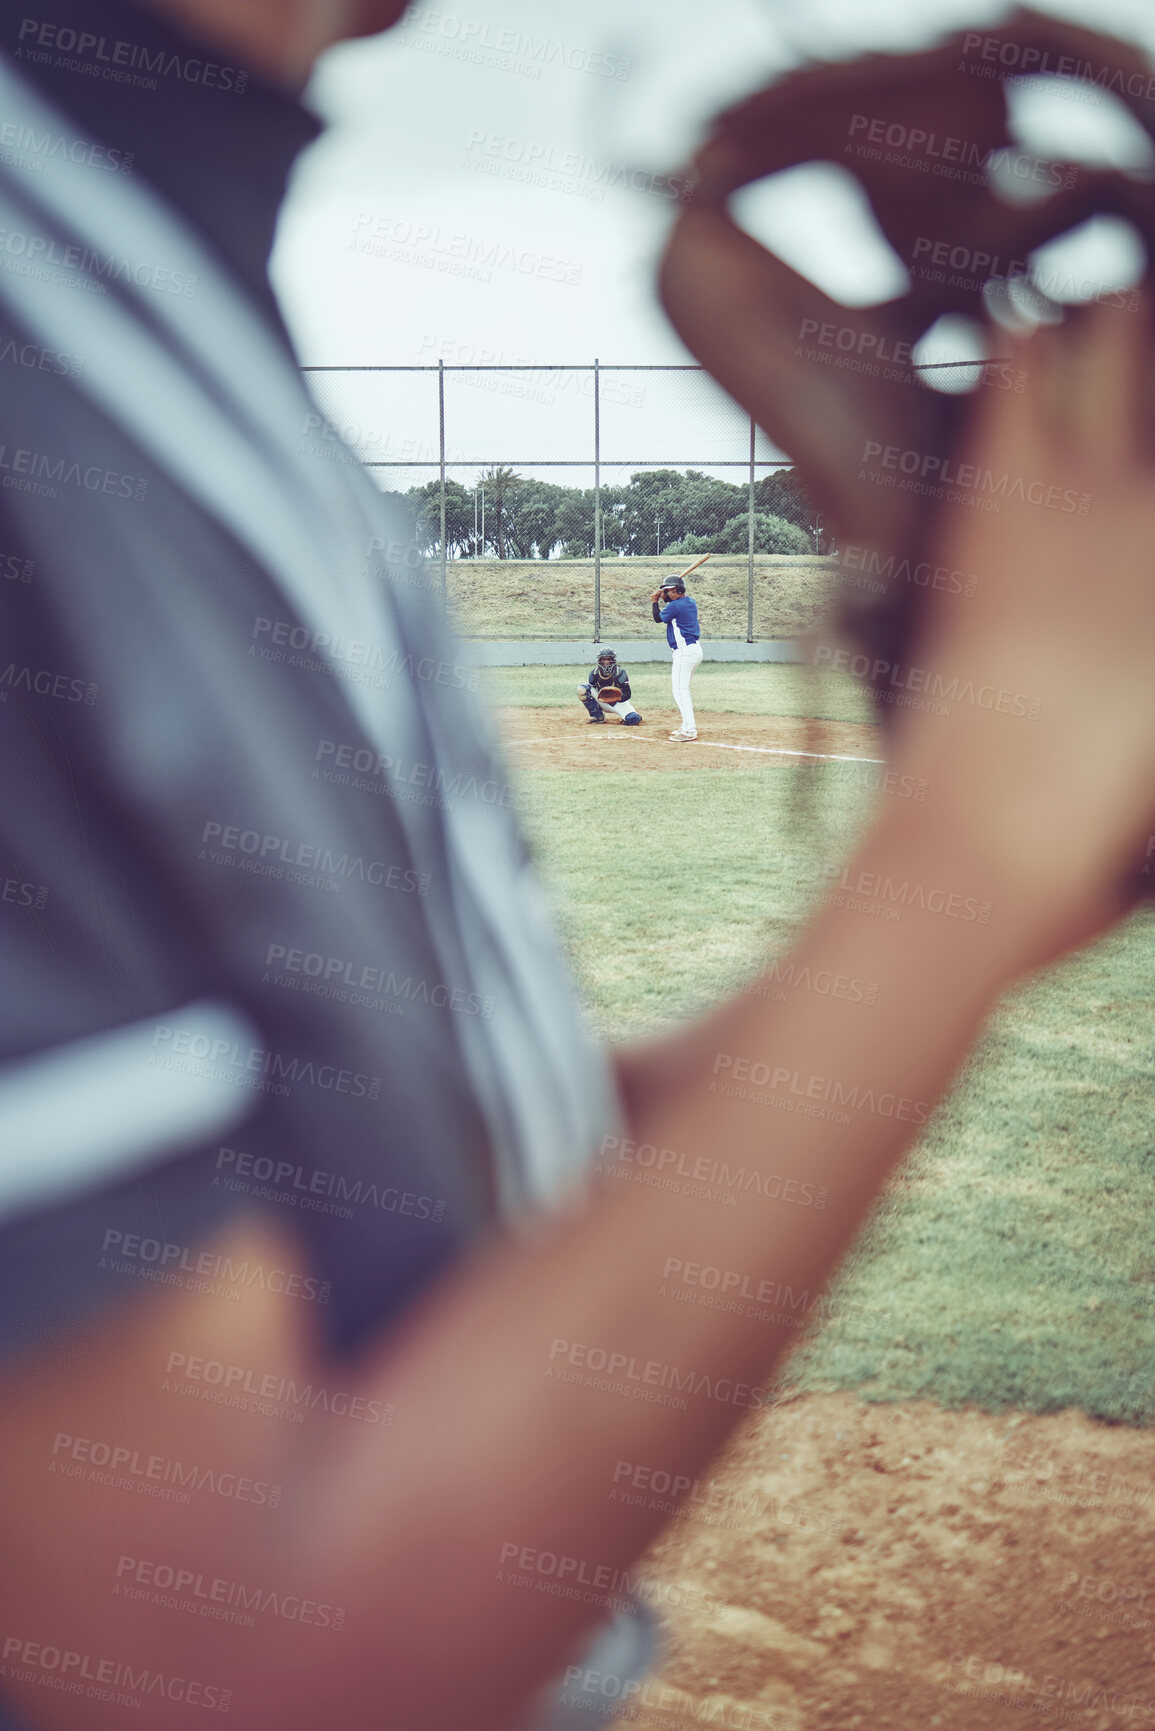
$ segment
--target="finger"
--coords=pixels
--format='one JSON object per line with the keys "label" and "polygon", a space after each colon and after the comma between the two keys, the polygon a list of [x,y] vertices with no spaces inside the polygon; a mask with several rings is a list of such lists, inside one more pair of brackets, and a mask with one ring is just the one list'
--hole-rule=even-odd
{"label": "finger", "polygon": [[1147,316],[1098,303],[1069,314],[1061,324],[1037,331],[1020,350],[1022,364],[1028,375],[1028,388],[1021,399],[1024,412],[1016,429],[1038,461],[1050,456],[1055,463],[1090,465],[1114,470],[1119,464],[1131,464],[1147,443],[1146,378],[1149,364]]}
{"label": "finger", "polygon": [[806,333],[818,331],[825,321],[854,332],[858,353],[871,351],[894,336],[893,316],[877,309],[849,309],[834,301],[739,229],[724,211],[691,209],[674,225],[661,266],[659,287],[663,305],[677,332],[706,369],[800,467],[813,500],[845,538],[883,545],[900,545],[911,518],[911,495],[860,479],[865,428],[878,447],[928,448],[939,407],[932,393],[913,392],[900,380],[887,381],[878,367],[859,373],[837,371],[810,361]]}
{"label": "finger", "polygon": [[1008,366],[1026,381],[1023,391],[976,391],[968,402],[962,446],[969,460],[981,460],[985,466],[1021,473],[1050,466],[1050,455],[1056,453],[1070,426],[1070,355],[1060,346],[1059,327],[1038,327],[1028,335],[1003,336],[1009,344]]}
{"label": "finger", "polygon": [[1061,365],[1065,371],[1065,442],[1069,450],[1077,450],[1112,466],[1119,462],[1134,461],[1137,449],[1147,445],[1145,391],[1148,366],[1148,322],[1143,309],[1134,312],[1098,303],[1066,322],[1069,336],[1057,346]]}
{"label": "finger", "polygon": [[972,402],[965,445],[984,449],[992,461],[1005,462],[1017,472],[1034,468],[1039,478],[1054,481],[1060,468],[1078,464],[1114,471],[1121,465],[1132,465],[1140,452],[1147,454],[1152,442],[1147,396],[1151,338],[1147,312],[1118,309],[1101,302],[1069,314],[1059,325],[1038,327],[1031,335],[1011,339],[1010,362],[1028,381],[1025,392],[982,392]]}

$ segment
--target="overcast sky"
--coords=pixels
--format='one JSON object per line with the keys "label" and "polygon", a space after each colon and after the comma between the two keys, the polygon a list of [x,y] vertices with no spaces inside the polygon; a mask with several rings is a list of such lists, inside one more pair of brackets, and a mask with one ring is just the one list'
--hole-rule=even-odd
{"label": "overcast sky", "polygon": [[[944,29],[1004,15],[996,0],[560,0],[454,0],[416,7],[387,35],[336,50],[319,67],[308,98],[330,129],[300,164],[284,214],[274,260],[274,278],[303,362],[320,365],[415,365],[437,360],[588,364],[684,362],[689,359],[655,305],[653,267],[675,206],[666,180],[692,150],[713,113],[803,57],[920,44]],[[545,373],[451,376],[447,385],[447,444],[460,478],[471,482],[482,459],[513,462],[526,471],[547,459],[582,458],[591,448],[590,378]],[[602,391],[603,457],[631,468],[662,461],[706,467],[748,455],[748,430],[707,380],[691,376],[608,374]],[[321,401],[364,457],[434,463],[437,455],[436,385],[427,375],[312,380]],[[1047,8],[1155,43],[1155,7],[1147,0],[1075,0]],[[806,196],[790,212],[791,235],[818,261],[838,262],[822,200]],[[555,479],[588,484],[588,474],[555,469]],[[846,300],[872,298],[869,282],[851,287]],[[398,483],[427,479],[427,468],[398,473]]]}

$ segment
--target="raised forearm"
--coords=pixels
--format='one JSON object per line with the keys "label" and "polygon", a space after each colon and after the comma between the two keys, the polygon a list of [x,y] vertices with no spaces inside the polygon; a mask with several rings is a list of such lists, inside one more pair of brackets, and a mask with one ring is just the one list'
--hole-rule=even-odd
{"label": "raised forearm", "polygon": [[[672,1152],[681,1174],[726,1166],[782,1182],[744,1187],[734,1208],[701,1199],[691,1181],[660,1189],[637,1181],[642,1169],[606,1155],[601,1181],[581,1213],[533,1245],[504,1248],[460,1275],[385,1353],[376,1373],[398,1410],[390,1474],[408,1487],[407,1546],[390,1527],[391,1583],[382,1580],[380,1530],[365,1516],[382,1484],[379,1451],[364,1445],[343,1464],[323,1527],[384,1609],[400,1578],[437,1597],[474,1691],[469,1704],[474,1725],[508,1701],[598,1608],[582,1596],[555,1597],[556,1581],[591,1584],[630,1564],[666,1517],[610,1498],[619,1461],[639,1462],[691,1480],[752,1406],[796,1320],[778,1290],[816,1293],[840,1258],[884,1179],[957,1067],[1008,972],[1004,921],[994,909],[989,924],[908,908],[898,925],[832,904],[819,916],[794,958],[797,969],[876,981],[876,1003],[853,1003],[799,988],[785,1006],[747,994],[675,1042],[624,1062],[633,1140]],[[414,1681],[438,1675],[445,1699],[406,1704],[409,1724],[449,1725],[463,1707],[421,1624],[403,1612]],[[852,870],[942,886],[943,861],[911,857],[897,834],[879,833]],[[744,1301],[714,1302],[679,1278],[691,1268],[717,1270]],[[526,1588],[539,1556],[568,1560],[546,1591]],[[789,1181],[827,1191],[824,1209],[770,1198],[791,1194]],[[985,885],[945,885],[979,904]],[[761,1086],[725,1082],[752,1069]]]}
{"label": "raised forearm", "polygon": [[[235,1710],[254,1731],[314,1731],[321,1722],[367,1731],[386,1716],[413,1731],[502,1727],[585,1625],[603,1618],[665,1513],[612,1498],[619,1462],[639,1463],[690,1481],[753,1407],[804,1308],[797,1295],[818,1292],[1014,967],[1016,908],[895,821],[873,833],[846,880],[890,879],[922,886],[897,923],[828,902],[793,955],[794,978],[870,980],[874,1003],[794,985],[785,1004],[748,992],[687,1033],[622,1060],[631,1140],[653,1146],[688,1179],[657,1188],[609,1143],[590,1191],[532,1237],[496,1241],[453,1275],[357,1366],[343,1367],[342,1386],[395,1415],[390,1428],[339,1421],[297,1433],[225,1404],[174,1408],[158,1386],[169,1353],[255,1365],[305,1383],[331,1380],[287,1302],[264,1296],[259,1312],[175,1294],[90,1345],[82,1372],[70,1361],[10,1402],[4,1461],[12,1470],[16,1507],[30,1507],[42,1487],[44,1446],[60,1428],[85,1437],[124,1436],[141,1451],[218,1461],[285,1486],[280,1513],[241,1522],[236,1513],[128,1499],[111,1532],[79,1486],[61,1483],[42,1518],[11,1517],[22,1607],[44,1606],[28,1625],[77,1650],[143,1655],[149,1630],[119,1622],[122,1602],[70,1587],[62,1558],[79,1554],[92,1577],[111,1578],[124,1556],[179,1561],[211,1578],[265,1582],[347,1610],[339,1636],[265,1620],[238,1645],[220,1625],[177,1617],[166,1632],[177,1663],[234,1688]],[[35,1693],[37,1710],[68,1731],[118,1723],[85,1702]],[[945,895],[992,903],[989,924],[910,906]],[[696,1195],[720,1163],[746,1174],[733,1207]],[[711,1291],[685,1274],[717,1269]],[[824,1208],[790,1200],[825,1190]],[[290,1246],[264,1251],[288,1267]]]}

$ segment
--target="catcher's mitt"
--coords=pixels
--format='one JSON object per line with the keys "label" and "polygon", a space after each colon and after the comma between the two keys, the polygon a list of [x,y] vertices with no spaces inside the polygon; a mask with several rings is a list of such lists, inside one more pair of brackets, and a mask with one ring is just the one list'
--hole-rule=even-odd
{"label": "catcher's mitt", "polygon": [[599,702],[612,705],[621,701],[623,696],[621,689],[615,685],[608,685],[597,690],[596,695]]}

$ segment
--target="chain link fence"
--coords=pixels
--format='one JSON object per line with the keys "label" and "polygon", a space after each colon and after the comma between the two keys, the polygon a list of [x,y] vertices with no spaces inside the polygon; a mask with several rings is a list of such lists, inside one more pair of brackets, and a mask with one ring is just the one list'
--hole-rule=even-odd
{"label": "chain link fence", "polygon": [[[712,640],[754,641],[798,637],[822,615],[831,596],[832,568],[823,526],[784,456],[741,409],[697,365],[504,365],[476,363],[304,368],[317,409],[303,433],[308,451],[346,461],[350,450],[394,499],[462,635],[483,640],[651,639],[650,594],[661,579],[708,551],[712,558],[692,579]],[[929,369],[946,389],[968,389],[980,369],[976,363],[950,362]]]}

